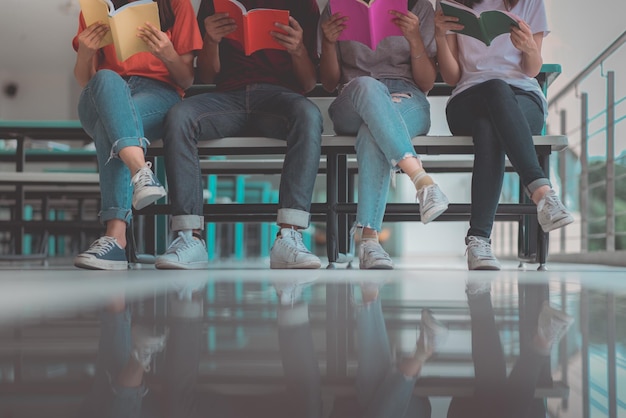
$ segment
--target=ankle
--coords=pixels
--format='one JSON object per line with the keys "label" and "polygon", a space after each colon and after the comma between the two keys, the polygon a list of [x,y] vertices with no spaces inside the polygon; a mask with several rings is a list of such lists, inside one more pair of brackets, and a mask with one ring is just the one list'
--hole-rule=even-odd
{"label": "ankle", "polygon": [[363,240],[373,240],[378,241],[378,234],[376,230],[364,227],[363,229],[362,227],[361,238]]}
{"label": "ankle", "polygon": [[421,169],[412,172],[409,176],[414,185],[417,191],[423,188],[434,184],[433,179],[427,174],[423,168],[419,168]]}

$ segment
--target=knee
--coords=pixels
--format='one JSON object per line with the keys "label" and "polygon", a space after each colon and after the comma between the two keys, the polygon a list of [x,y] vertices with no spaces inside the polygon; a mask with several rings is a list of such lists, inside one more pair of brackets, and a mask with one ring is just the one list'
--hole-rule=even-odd
{"label": "knee", "polygon": [[164,120],[164,132],[165,130],[164,140],[166,141],[170,138],[177,138],[181,140],[185,139],[191,135],[185,135],[182,133],[188,133],[193,131],[195,117],[190,107],[187,102],[184,100],[176,104],[170,108]]}
{"label": "knee", "polygon": [[108,85],[113,82],[121,81],[123,80],[119,74],[114,71],[106,69],[101,69],[103,70],[98,70],[90,80],[88,84],[91,86],[97,86]]}
{"label": "knee", "polygon": [[291,119],[308,130],[315,136],[321,137],[323,126],[323,118],[320,110],[317,105],[307,98],[304,97],[300,100],[296,101],[293,105],[291,110],[292,112]]}
{"label": "knee", "polygon": [[376,92],[386,91],[386,88],[383,83],[372,77],[368,76],[359,76],[350,81],[348,85],[352,89],[354,93],[359,94],[366,94],[364,95],[373,94]]}
{"label": "knee", "polygon": [[491,79],[482,83],[482,89],[485,94],[485,97],[499,97],[504,94],[512,94],[512,90],[508,83],[500,79]]}

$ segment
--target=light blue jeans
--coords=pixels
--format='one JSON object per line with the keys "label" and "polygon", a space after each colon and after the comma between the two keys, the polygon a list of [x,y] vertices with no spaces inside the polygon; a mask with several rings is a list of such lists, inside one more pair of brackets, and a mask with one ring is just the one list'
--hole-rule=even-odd
{"label": "light blue jeans", "polygon": [[82,91],[78,107],[79,118],[84,129],[93,140],[96,146],[99,169],[100,187],[102,200],[101,205],[100,220],[103,224],[112,219],[119,219],[128,223],[132,215],[131,202],[132,198],[131,175],[127,167],[118,156],[121,149],[131,146],[140,146],[145,151],[150,139],[159,139],[162,135],[163,120],[168,110],[181,99],[177,91],[171,85],[144,77],[134,76],[124,78],[112,70],[99,70]]}
{"label": "light blue jeans", "polygon": [[171,230],[175,231],[186,229],[204,229],[202,189],[202,180],[197,149],[197,141],[216,139],[232,136],[262,136],[286,140],[287,147],[280,182],[277,222],[305,228],[309,225],[311,199],[320,161],[323,122],[319,108],[306,97],[283,87],[269,84],[254,84],[235,91],[207,93],[187,98],[171,109],[166,118],[164,142],[165,162],[169,188],[169,197],[172,204]]}
{"label": "light blue jeans", "polygon": [[398,170],[397,163],[406,158],[419,158],[415,152],[411,142],[413,136],[426,134],[430,128],[430,105],[424,93],[413,84],[400,79],[384,79],[378,80],[371,77],[364,76],[355,78],[345,85],[338,96],[329,107],[329,113],[336,133],[346,135],[356,135],[356,152],[359,165],[357,225],[380,231],[386,206],[391,176],[394,171]]}

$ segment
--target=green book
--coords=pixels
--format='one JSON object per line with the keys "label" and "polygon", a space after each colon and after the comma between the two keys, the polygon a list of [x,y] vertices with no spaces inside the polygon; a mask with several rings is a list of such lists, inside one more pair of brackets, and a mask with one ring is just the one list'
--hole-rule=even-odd
{"label": "green book", "polygon": [[441,0],[440,2],[443,13],[447,16],[453,16],[459,18],[458,23],[464,25],[463,30],[455,30],[454,32],[472,37],[481,41],[486,45],[489,46],[494,38],[505,33],[510,33],[512,25],[519,27],[518,22],[519,18],[510,12],[498,10],[490,10],[479,13],[464,5],[453,1]]}

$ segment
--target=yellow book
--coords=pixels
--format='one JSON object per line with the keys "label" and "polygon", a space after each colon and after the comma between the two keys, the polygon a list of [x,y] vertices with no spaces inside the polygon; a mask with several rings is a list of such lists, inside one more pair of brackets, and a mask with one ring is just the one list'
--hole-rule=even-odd
{"label": "yellow book", "polygon": [[110,24],[110,31],[101,42],[100,47],[113,43],[119,61],[124,61],[138,52],[149,51],[148,46],[137,35],[137,27],[145,26],[145,22],[149,22],[161,29],[157,3],[152,0],[141,0],[130,2],[116,10],[111,0],[79,0],[84,19],[87,26],[99,21]]}

